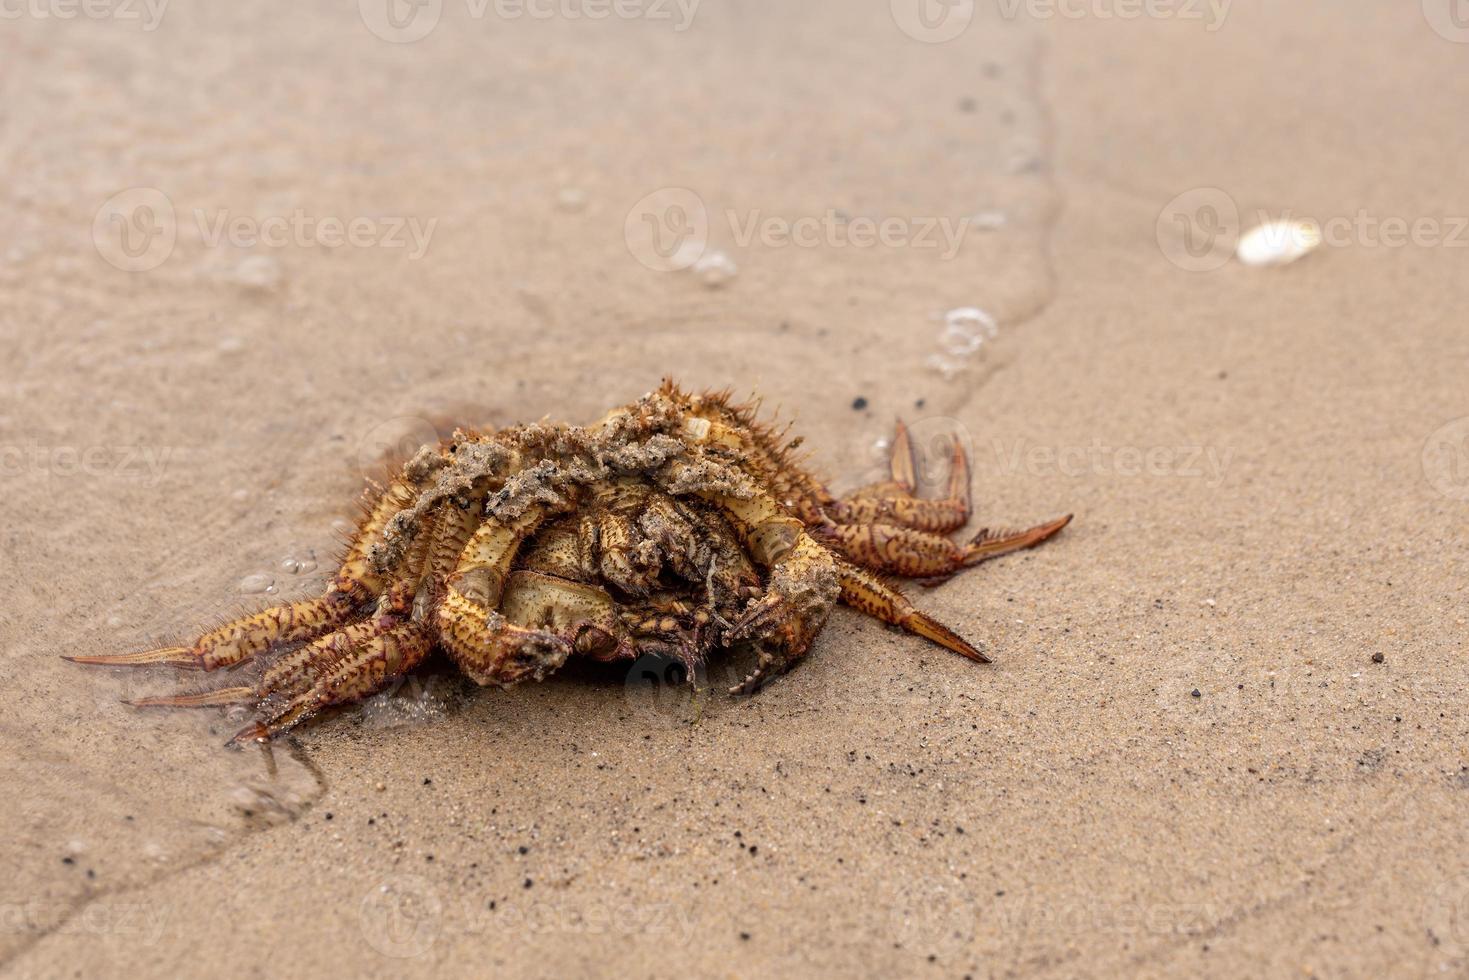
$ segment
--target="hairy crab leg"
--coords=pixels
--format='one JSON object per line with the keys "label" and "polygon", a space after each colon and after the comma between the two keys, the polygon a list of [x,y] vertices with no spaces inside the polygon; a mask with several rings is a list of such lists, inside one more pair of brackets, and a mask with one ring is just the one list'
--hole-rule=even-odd
{"label": "hairy crab leg", "polygon": [[[537,663],[559,665],[571,651],[569,645],[554,635],[514,625],[498,612],[515,558],[520,548],[548,519],[551,507],[535,503],[508,521],[493,515],[486,517],[470,538],[453,573],[448,577],[444,595],[436,612],[439,642],[459,667],[479,684],[498,683],[498,666],[508,651],[534,652]],[[527,663],[528,672],[535,666]]]}
{"label": "hairy crab leg", "polygon": [[839,550],[852,561],[870,570],[913,578],[942,578],[989,559],[1039,545],[1063,529],[1071,521],[1071,514],[1022,531],[982,531],[966,544],[960,544],[938,535],[884,523],[824,526],[813,530],[817,535],[833,541]]}
{"label": "hairy crab leg", "polygon": [[365,593],[342,590],[340,580],[324,596],[269,608],[227,623],[201,636],[190,647],[169,647],[138,653],[111,655],[72,655],[63,658],[79,664],[117,666],[164,664],[180,668],[210,671],[244,662],[274,645],[308,639],[345,622],[365,597]]}
{"label": "hairy crab leg", "polygon": [[951,629],[927,614],[920,611],[901,593],[884,583],[875,575],[844,562],[839,564],[840,597],[843,602],[857,610],[887,623],[895,625],[979,663],[991,663],[990,659]]}
{"label": "hairy crab leg", "polygon": [[206,707],[225,706],[257,702],[258,695],[256,688],[248,686],[237,686],[179,695],[164,695],[150,696],[123,701],[123,703],[136,707]]}
{"label": "hairy crab leg", "polygon": [[945,498],[927,499],[916,496],[915,457],[907,427],[898,421],[891,459],[892,480],[869,485],[850,494],[831,508],[831,518],[841,524],[887,523],[922,531],[947,534],[967,524],[971,511],[970,472],[967,456],[959,439],[952,440],[950,467]]}
{"label": "hairy crab leg", "polygon": [[576,652],[599,660],[632,659],[637,655],[610,595],[602,588],[529,570],[511,572],[498,610],[473,607],[464,614],[473,617],[446,648],[462,671],[480,685],[508,686],[530,678],[539,680]]}
{"label": "hairy crab leg", "polygon": [[276,645],[311,639],[338,627],[351,618],[359,606],[382,588],[382,579],[369,553],[389,520],[412,501],[414,494],[412,483],[400,477],[369,508],[330,588],[320,597],[275,606],[231,621],[199,637],[191,646],[162,648],[146,652],[114,655],[66,656],[66,660],[87,665],[130,666],[156,664],[209,671],[241,664]]}
{"label": "hairy crab leg", "polygon": [[405,620],[411,609],[411,597],[405,587],[394,590],[379,600],[379,615],[335,630],[278,658],[264,672],[254,686],[239,686],[175,695],[157,695],[125,702],[138,707],[207,707],[240,703],[259,703],[270,697],[293,696],[307,690],[356,651],[396,624]]}
{"label": "hairy crab leg", "polygon": [[749,605],[734,623],[726,638],[731,642],[762,641],[756,669],[730,692],[738,694],[753,693],[765,679],[789,669],[805,655],[839,595],[835,556],[807,533],[801,519],[786,514],[775,500],[764,492],[755,492],[746,498],[706,491],[703,495],[729,514],[755,561],[771,571],[764,595]]}
{"label": "hairy crab leg", "polygon": [[308,689],[298,692],[266,719],[244,728],[231,739],[232,744],[268,739],[288,730],[326,707],[361,700],[385,688],[393,678],[400,676],[419,664],[432,648],[432,640],[422,623],[398,621],[394,616],[385,616],[373,624],[376,628],[375,634],[348,649],[345,656],[317,678]]}

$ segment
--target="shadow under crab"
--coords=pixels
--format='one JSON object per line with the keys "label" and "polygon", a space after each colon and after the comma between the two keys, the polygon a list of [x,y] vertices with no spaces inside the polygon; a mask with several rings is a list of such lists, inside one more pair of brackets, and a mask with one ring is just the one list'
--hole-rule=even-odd
{"label": "shadow under crab", "polygon": [[980,561],[1041,543],[1067,525],[1069,516],[1022,531],[984,531],[964,544],[947,538],[970,519],[969,470],[956,442],[944,498],[918,497],[910,438],[900,422],[894,443],[890,478],[838,500],[793,457],[797,444],[758,420],[753,406],[734,404],[726,393],[692,395],[667,382],[660,389],[588,426],[540,423],[481,433],[460,430],[442,444],[424,448],[374,495],[330,588],[320,597],[273,607],[210,630],[191,645],[131,654],[70,657],[78,663],[110,665],[164,664],[207,671],[230,668],[283,649],[254,684],[133,701],[144,706],[254,705],[260,718],[233,741],[273,738],[328,706],[358,701],[386,687],[440,647],[462,672],[479,684],[505,686],[546,676],[574,656],[614,662],[653,653],[680,659],[691,676],[717,650],[748,643],[759,652],[755,669],[731,692],[748,694],[804,657],[837,600],[982,663],[988,660],[972,645],[913,605],[885,577],[941,580]]}

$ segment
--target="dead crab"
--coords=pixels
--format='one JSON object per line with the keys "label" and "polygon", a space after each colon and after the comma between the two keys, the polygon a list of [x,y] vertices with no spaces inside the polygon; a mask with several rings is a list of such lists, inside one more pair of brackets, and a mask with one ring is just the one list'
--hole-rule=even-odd
{"label": "dead crab", "polygon": [[134,654],[70,657],[78,663],[112,665],[164,664],[207,671],[236,666],[285,647],[251,685],[133,701],[149,706],[255,705],[260,717],[233,740],[270,739],[328,706],[361,700],[415,667],[438,646],[477,684],[505,686],[552,672],[574,653],[608,662],[657,651],[696,667],[715,649],[750,643],[758,649],[758,665],[733,692],[748,693],[804,656],[837,600],[982,663],[988,659],[954,632],[918,609],[879,575],[939,580],[983,560],[1043,542],[1067,524],[1069,516],[1019,532],[984,531],[962,545],[945,536],[966,524],[970,511],[968,462],[956,442],[945,498],[918,498],[910,440],[900,422],[894,443],[890,479],[837,499],[795,461],[792,441],[756,420],[753,406],[733,404],[727,394],[689,395],[670,383],[588,427],[539,423],[480,434],[462,430],[438,446],[425,447],[373,496],[333,582],[322,596],[272,607],[213,629],[191,644]]}

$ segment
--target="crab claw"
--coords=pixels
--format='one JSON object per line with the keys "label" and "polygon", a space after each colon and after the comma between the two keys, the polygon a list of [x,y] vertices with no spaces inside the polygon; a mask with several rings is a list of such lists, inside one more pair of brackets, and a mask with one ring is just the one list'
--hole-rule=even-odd
{"label": "crab claw", "polygon": [[237,732],[225,743],[227,747],[237,748],[252,742],[268,742],[271,736],[271,730],[267,725],[261,722],[254,722]]}
{"label": "crab claw", "polygon": [[835,561],[828,550],[803,533],[794,549],[775,565],[765,594],[750,604],[725,634],[729,643],[752,642],[759,644],[760,656],[756,669],[739,684],[729,690],[733,694],[751,694],[768,678],[787,670],[803,657],[826,620],[839,594],[840,589]]}
{"label": "crab claw", "polygon": [[806,653],[824,618],[811,619],[802,615],[796,601],[770,590],[759,600],[752,604],[732,625],[726,636],[729,644],[752,642],[758,646],[759,658],[756,668],[739,684],[729,689],[730,694],[750,694],[755,692],[768,677],[784,672]]}

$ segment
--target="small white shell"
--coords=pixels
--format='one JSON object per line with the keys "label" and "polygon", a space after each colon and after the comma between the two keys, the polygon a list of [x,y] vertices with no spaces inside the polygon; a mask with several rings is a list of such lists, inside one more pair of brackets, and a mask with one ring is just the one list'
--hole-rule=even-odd
{"label": "small white shell", "polygon": [[1239,261],[1248,266],[1263,267],[1289,264],[1308,254],[1322,244],[1321,228],[1315,222],[1288,219],[1264,222],[1242,236],[1235,250]]}

